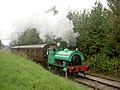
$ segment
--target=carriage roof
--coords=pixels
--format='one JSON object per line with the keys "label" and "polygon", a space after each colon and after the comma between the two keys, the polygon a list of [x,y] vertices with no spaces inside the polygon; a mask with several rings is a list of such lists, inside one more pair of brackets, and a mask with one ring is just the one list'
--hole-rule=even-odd
{"label": "carriage roof", "polygon": [[44,48],[45,46],[52,45],[57,45],[55,44],[40,44],[36,45],[29,45],[19,46],[15,46],[11,47],[11,49],[20,48]]}

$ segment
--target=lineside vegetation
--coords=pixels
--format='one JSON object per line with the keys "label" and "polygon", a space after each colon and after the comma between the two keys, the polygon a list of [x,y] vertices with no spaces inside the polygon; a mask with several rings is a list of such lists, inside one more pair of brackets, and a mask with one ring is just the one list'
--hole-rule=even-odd
{"label": "lineside vegetation", "polygon": [[108,3],[109,8],[105,8],[100,2],[95,2],[95,5],[90,11],[84,10],[84,12],[74,11],[70,11],[68,14],[68,19],[73,21],[74,27],[74,32],[78,32],[80,34],[77,38],[77,45],[80,51],[85,55],[87,62],[87,64],[89,64],[92,70],[99,73],[115,75],[120,77],[120,0],[107,0],[107,5]]}

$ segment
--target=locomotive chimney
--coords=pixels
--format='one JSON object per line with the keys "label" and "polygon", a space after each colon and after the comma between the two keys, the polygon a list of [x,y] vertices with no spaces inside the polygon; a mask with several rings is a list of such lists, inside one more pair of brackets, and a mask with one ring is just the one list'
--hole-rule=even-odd
{"label": "locomotive chimney", "polygon": [[78,48],[76,48],[76,51],[78,51]]}
{"label": "locomotive chimney", "polygon": [[60,43],[57,43],[57,47],[60,47]]}

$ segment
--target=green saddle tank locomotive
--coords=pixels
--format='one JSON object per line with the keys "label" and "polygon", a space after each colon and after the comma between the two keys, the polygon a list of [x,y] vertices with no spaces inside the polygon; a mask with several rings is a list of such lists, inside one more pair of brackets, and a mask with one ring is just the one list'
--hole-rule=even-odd
{"label": "green saddle tank locomotive", "polygon": [[85,73],[84,72],[88,70],[89,70],[89,66],[83,66],[82,63],[83,59],[84,61],[84,57],[82,53],[76,50],[70,50],[66,48],[67,49],[57,48],[52,48],[48,49],[48,63],[47,61],[48,65],[50,65],[55,66],[60,68],[58,69],[60,69],[66,73],[72,74],[82,72],[85,76]]}

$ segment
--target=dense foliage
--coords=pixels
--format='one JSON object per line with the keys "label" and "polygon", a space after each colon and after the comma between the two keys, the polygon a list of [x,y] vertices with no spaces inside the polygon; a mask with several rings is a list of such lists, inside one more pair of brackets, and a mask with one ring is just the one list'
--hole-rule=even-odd
{"label": "dense foliage", "polygon": [[87,61],[91,67],[92,68],[96,71],[102,72],[105,73],[114,73],[116,64],[118,67],[120,64],[120,10],[119,5],[120,7],[120,1],[118,0],[108,0],[109,9],[104,8],[102,4],[100,2],[96,2],[94,7],[89,11],[83,10],[85,11],[81,13],[77,11],[72,12],[72,11],[69,12],[67,16],[69,20],[72,20],[74,25],[74,32],[79,32],[80,35],[77,38],[77,46],[84,54]]}

